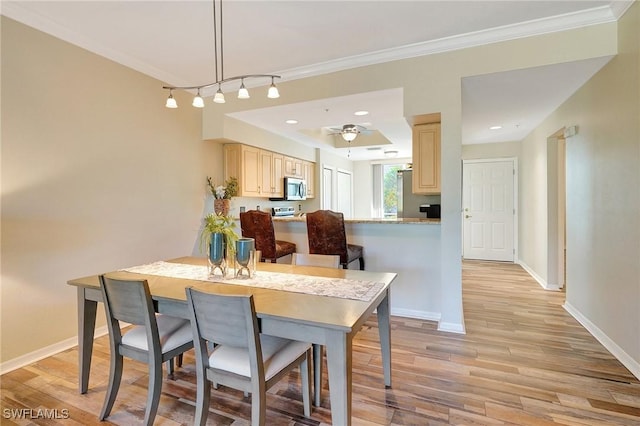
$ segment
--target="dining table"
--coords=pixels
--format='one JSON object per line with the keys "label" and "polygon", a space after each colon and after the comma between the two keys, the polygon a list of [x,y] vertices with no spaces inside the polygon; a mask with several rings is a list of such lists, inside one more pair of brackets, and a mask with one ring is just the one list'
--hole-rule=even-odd
{"label": "dining table", "polygon": [[[382,359],[384,386],[391,387],[390,286],[398,274],[391,272],[381,272],[293,265],[280,263],[259,263],[252,277],[217,276],[210,274],[207,258],[187,256],[179,258],[130,267],[104,273],[108,277],[129,280],[147,280],[152,298],[158,313],[189,319],[185,289],[191,287],[211,293],[253,295],[256,312],[260,322],[261,333],[323,345],[326,352],[332,425],[351,425],[352,399],[352,350],[353,338],[375,311],[377,319]],[[79,393],[86,393],[88,389],[97,307],[102,300],[98,274],[69,280],[68,284],[77,288],[78,316]],[[318,401],[320,389],[316,388],[316,401]]]}

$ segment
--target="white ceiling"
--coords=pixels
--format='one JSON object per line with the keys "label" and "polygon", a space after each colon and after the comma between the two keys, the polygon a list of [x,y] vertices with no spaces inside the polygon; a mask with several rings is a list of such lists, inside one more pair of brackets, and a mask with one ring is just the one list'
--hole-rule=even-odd
{"label": "white ceiling", "polygon": [[[310,0],[224,0],[224,77],[244,74],[271,73],[282,75],[285,81],[353,67],[616,20],[630,5],[632,1],[531,1],[527,0],[493,1],[358,0],[354,1]],[[174,86],[201,85],[215,81],[211,1],[3,1],[0,6],[2,14],[123,64]],[[384,150],[400,150],[399,157],[410,156],[410,130],[402,114],[402,89],[398,89],[236,113],[234,117],[313,146],[319,146],[355,160],[379,158]],[[610,57],[490,75],[468,77],[462,81],[463,105],[463,144],[520,140],[605,64]],[[352,145],[375,144],[383,149],[371,150],[364,147],[334,148],[335,136],[313,137],[308,135],[322,128],[339,127],[346,123],[362,124],[380,132],[373,135],[360,135]],[[364,109],[370,111],[369,116],[355,117],[353,112]],[[286,125],[284,119],[297,118],[298,125]],[[503,129],[495,131],[486,130],[493,125],[502,125]]]}

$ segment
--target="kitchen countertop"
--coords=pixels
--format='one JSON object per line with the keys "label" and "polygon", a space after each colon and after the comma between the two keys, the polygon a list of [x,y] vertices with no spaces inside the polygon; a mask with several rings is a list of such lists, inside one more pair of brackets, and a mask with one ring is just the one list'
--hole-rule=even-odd
{"label": "kitchen countertop", "polygon": [[[441,223],[441,219],[437,218],[404,218],[392,219],[370,218],[355,218],[351,219],[344,219],[345,223],[350,224],[413,224],[438,225]],[[281,217],[275,216],[273,218],[273,222],[306,222],[306,216]]]}

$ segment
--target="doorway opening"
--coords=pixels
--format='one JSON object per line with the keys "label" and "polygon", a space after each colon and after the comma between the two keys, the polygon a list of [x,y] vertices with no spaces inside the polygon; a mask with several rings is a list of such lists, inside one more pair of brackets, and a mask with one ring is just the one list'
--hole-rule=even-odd
{"label": "doorway opening", "polygon": [[566,141],[563,127],[547,139],[547,192],[548,214],[548,229],[547,233],[548,241],[548,253],[547,288],[559,290],[565,289],[566,283]]}

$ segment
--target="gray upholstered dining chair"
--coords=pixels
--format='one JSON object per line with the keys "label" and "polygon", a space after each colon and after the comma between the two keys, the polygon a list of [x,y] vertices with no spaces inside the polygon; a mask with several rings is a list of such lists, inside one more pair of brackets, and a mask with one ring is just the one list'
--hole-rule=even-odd
{"label": "gray upholstered dining chair", "polygon": [[[302,396],[305,416],[309,418],[311,411],[310,360],[311,354],[311,344],[267,335],[260,333],[252,295],[227,295],[208,293],[187,287],[186,292],[191,321],[196,357],[196,375],[197,385],[195,425],[206,425],[210,401],[211,382],[243,391],[251,393],[251,424],[264,426],[266,422],[266,391],[290,371],[299,366],[302,385]],[[214,343],[214,348],[209,352],[209,343]]]}
{"label": "gray upholstered dining chair", "polygon": [[[144,424],[152,425],[156,416],[162,385],[162,364],[167,361],[170,365],[168,371],[172,371],[173,358],[182,354],[193,347],[193,340],[189,321],[172,316],[155,314],[147,280],[120,280],[110,278],[100,275],[100,284],[104,302],[109,334],[111,356],[108,386],[103,407],[99,417],[103,421],[111,412],[119,389],[123,370],[123,360],[124,356],[149,364],[149,382]],[[123,335],[120,328],[120,321],[135,325]]]}

